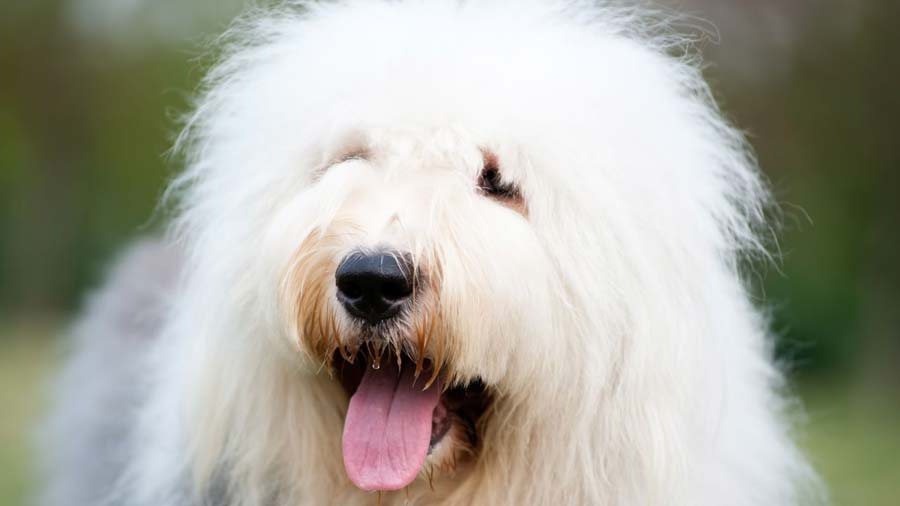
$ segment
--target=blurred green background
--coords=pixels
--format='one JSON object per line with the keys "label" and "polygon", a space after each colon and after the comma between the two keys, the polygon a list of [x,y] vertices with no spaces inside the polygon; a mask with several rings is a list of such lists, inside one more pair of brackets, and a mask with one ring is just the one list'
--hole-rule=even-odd
{"label": "blurred green background", "polygon": [[[834,503],[846,506],[900,505],[900,173],[900,3],[896,0],[754,0],[679,0],[667,4],[696,15],[680,22],[682,29],[709,34],[700,46],[710,64],[706,72],[727,114],[748,133],[784,212],[777,264],[759,269],[758,301],[771,309],[782,359],[789,368],[794,388],[806,405],[807,420],[798,437],[829,486]],[[36,483],[31,439],[46,403],[49,379],[59,363],[60,334],[118,249],[130,239],[159,228],[153,207],[177,165],[165,156],[203,70],[202,45],[243,8],[239,0],[2,0],[0,20],[0,506],[25,504]]]}

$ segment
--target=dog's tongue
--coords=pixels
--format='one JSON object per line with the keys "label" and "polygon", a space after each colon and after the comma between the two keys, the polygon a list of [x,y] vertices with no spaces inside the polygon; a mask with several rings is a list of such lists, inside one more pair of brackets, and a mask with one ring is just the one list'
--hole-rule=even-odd
{"label": "dog's tongue", "polygon": [[375,369],[368,367],[356,392],[351,398],[345,422],[342,445],[345,468],[350,479],[356,486],[364,490],[397,490],[406,486],[415,479],[426,458],[431,437],[433,413],[440,397],[440,380],[435,381],[427,390],[423,390],[427,375],[423,374],[415,381],[413,367],[405,367],[402,374],[394,363]]}

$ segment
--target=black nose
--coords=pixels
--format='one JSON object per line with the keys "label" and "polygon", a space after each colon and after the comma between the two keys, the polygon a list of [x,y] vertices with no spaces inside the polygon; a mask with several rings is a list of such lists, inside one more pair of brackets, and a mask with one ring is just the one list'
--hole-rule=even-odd
{"label": "black nose", "polygon": [[371,324],[393,317],[400,311],[412,292],[413,284],[410,262],[402,255],[387,253],[370,254],[355,252],[347,256],[341,263],[336,272],[337,298],[351,315],[365,320]]}

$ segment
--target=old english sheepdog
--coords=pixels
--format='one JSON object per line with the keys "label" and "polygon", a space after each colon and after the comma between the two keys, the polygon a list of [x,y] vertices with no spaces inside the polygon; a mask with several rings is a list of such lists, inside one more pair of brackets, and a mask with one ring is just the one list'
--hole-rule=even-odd
{"label": "old english sheepdog", "polygon": [[566,0],[348,0],[332,2],[296,2],[246,16],[224,38],[226,46],[178,143],[188,165],[168,194],[178,203],[169,236],[132,247],[76,328],[77,350],[65,374],[47,442],[49,477],[44,503],[53,506],[548,505],[673,506],[768,506],[800,504],[816,494],[815,479],[789,437],[790,425],[779,372],[772,362],[765,319],[752,303],[741,275],[743,258],[764,252],[758,232],[765,228],[766,190],[741,134],[722,119],[685,44],[659,16],[597,2]]}

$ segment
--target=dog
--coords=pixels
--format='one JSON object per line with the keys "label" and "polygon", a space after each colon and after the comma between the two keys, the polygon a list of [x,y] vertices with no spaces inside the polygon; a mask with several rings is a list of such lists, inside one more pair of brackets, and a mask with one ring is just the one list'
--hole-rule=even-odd
{"label": "dog", "polygon": [[347,0],[292,3],[247,15],[230,29],[177,146],[187,166],[166,195],[175,208],[170,235],[142,241],[124,255],[75,328],[76,343],[47,432],[47,506],[522,505],[764,506],[810,504],[818,497],[815,475],[790,439],[792,409],[772,354],[765,316],[752,303],[742,276],[749,259],[764,257],[770,197],[743,135],[722,118],[685,39],[666,27],[665,19],[633,8],[571,0]]}

